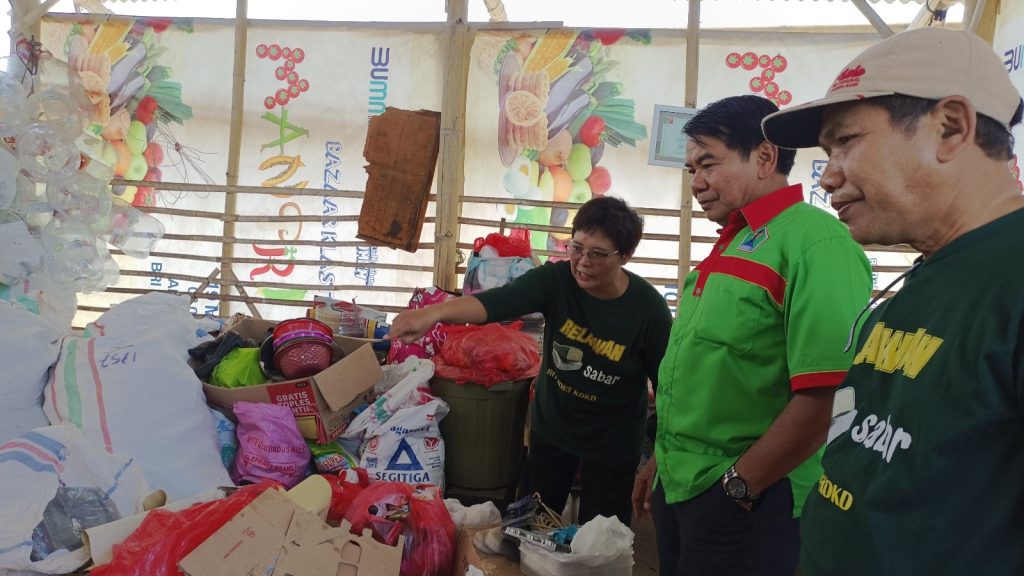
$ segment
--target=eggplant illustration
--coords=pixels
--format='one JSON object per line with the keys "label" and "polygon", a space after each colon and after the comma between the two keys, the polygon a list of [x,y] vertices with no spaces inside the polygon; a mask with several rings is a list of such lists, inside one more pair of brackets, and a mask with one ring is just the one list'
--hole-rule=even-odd
{"label": "eggplant illustration", "polygon": [[549,116],[548,133],[550,137],[571,124],[582,112],[588,108],[591,102],[591,98],[588,93],[580,89],[576,89],[567,103],[560,109],[556,111],[553,118]]}
{"label": "eggplant illustration", "polygon": [[[591,76],[594,69],[592,61],[589,57],[583,57],[579,63],[570,68],[560,77],[552,83],[549,94],[548,104],[545,111],[550,123],[554,120],[554,114],[574,97],[574,92],[579,89]],[[554,134],[549,129],[549,136]]]}

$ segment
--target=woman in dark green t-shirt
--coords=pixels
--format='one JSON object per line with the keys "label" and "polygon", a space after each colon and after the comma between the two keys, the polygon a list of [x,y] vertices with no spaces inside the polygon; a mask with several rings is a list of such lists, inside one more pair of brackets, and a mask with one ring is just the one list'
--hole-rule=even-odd
{"label": "woman in dark green t-shirt", "polygon": [[404,311],[396,317],[391,327],[391,337],[410,342],[419,338],[437,322],[480,324],[505,320],[540,311],[546,319],[541,368],[532,413],[528,474],[529,491],[538,492],[545,503],[559,510],[564,506],[578,469],[581,480],[580,524],[598,515],[615,516],[628,525],[632,515],[630,498],[644,435],[648,403],[648,379],[656,386],[658,369],[670,332],[671,316],[663,296],[644,279],[624,269],[640,241],[644,220],[621,199],[601,196],[581,206],[572,222],[572,237],[567,246],[568,260],[549,263],[530,271],[508,285],[422,309]]}

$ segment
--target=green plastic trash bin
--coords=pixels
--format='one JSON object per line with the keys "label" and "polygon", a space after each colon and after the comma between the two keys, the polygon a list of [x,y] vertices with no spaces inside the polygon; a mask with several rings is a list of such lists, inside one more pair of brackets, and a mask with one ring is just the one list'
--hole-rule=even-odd
{"label": "green plastic trash bin", "polygon": [[507,487],[517,481],[523,446],[524,429],[528,400],[529,379],[503,383],[487,388],[471,383],[460,385],[450,380],[435,378],[430,383],[433,392],[449,404],[450,412],[439,424],[445,444],[445,481],[447,485],[476,490],[487,490]]}

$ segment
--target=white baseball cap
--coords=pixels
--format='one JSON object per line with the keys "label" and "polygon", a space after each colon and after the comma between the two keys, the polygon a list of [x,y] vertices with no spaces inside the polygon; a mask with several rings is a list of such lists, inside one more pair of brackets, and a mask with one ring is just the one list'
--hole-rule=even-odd
{"label": "white baseball cap", "polygon": [[936,100],[955,95],[964,96],[972,103],[978,112],[1008,126],[1021,101],[1021,96],[1011,82],[1005,66],[990,46],[973,33],[961,29],[921,28],[896,34],[868,48],[850,62],[836,77],[825,97],[772,114],[762,120],[764,136],[772,143],[784,148],[803,148],[817,146],[823,111],[829,105],[896,94]]}

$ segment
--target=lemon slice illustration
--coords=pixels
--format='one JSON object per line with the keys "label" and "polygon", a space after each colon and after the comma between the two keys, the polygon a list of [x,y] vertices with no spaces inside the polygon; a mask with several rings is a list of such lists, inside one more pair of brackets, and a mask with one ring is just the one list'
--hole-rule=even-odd
{"label": "lemon slice illustration", "polygon": [[544,115],[544,106],[538,97],[529,91],[523,90],[518,90],[512,92],[507,95],[504,106],[505,115],[513,125],[523,127],[529,127],[535,125]]}

